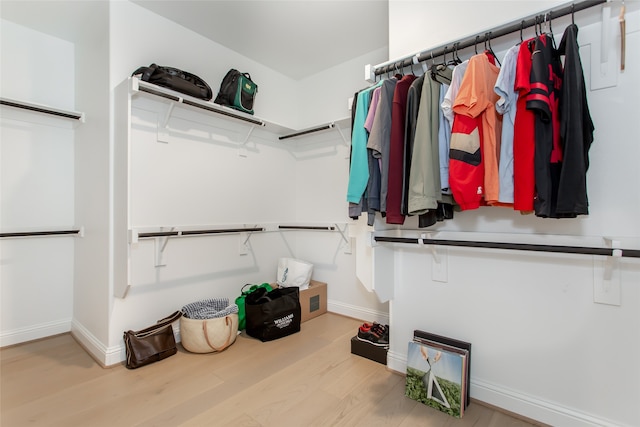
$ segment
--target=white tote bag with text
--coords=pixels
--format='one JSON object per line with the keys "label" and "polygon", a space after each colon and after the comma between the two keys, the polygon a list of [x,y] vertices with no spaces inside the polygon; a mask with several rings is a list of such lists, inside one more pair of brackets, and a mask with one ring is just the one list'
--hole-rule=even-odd
{"label": "white tote bag with text", "polygon": [[296,286],[303,290],[308,288],[312,273],[313,268],[313,264],[302,260],[291,258],[280,258],[278,264],[277,279],[276,281],[279,286],[286,287]]}

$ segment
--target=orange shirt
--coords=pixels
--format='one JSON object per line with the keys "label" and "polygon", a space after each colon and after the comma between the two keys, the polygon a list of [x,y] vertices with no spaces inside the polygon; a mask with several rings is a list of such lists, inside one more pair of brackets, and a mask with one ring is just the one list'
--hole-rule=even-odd
{"label": "orange shirt", "polygon": [[502,123],[502,116],[496,113],[495,104],[500,97],[495,93],[494,88],[499,72],[499,68],[490,62],[486,54],[481,54],[471,57],[459,90],[454,102],[453,109],[454,113],[474,118],[480,117],[482,122],[481,155],[484,168],[484,198],[486,203],[490,205],[505,205],[498,202],[499,194],[499,158]]}

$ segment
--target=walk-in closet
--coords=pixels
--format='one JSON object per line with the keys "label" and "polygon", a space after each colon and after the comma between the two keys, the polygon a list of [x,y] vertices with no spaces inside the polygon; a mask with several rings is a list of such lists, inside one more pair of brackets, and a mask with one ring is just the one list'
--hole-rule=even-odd
{"label": "walk-in closet", "polygon": [[[235,299],[245,284],[275,282],[279,258],[288,257],[313,263],[313,279],[327,284],[327,318],[310,320],[300,355],[332,371],[330,407],[342,405],[354,395],[344,391],[362,378],[365,396],[379,399],[372,373],[384,380],[392,414],[410,424],[418,418],[400,409],[409,404],[402,390],[408,362],[408,344],[418,329],[472,343],[469,389],[472,405],[468,416],[480,425],[490,418],[486,408],[534,423],[558,426],[640,426],[640,222],[640,149],[634,127],[640,112],[636,101],[640,93],[640,1],[346,1],[237,2],[2,0],[0,7],[0,348],[12,361],[19,360],[21,344],[36,342],[43,349],[78,347],[91,358],[73,357],[77,375],[123,368],[121,375],[137,375],[122,366],[126,354],[122,331],[142,329],[192,301],[215,297]],[[583,75],[593,141],[578,155],[587,160],[584,188],[570,185],[562,190],[589,204],[570,212],[537,210],[539,198],[528,208],[513,208],[513,195],[489,200],[486,181],[470,185],[471,131],[451,146],[459,150],[452,156],[433,144],[421,152],[405,147],[391,155],[407,167],[418,152],[430,169],[383,167],[384,153],[367,145],[370,136],[388,141],[397,130],[391,119],[395,101],[382,93],[392,80],[402,81],[416,114],[410,120],[402,109],[402,145],[409,125],[422,141],[445,130],[437,115],[446,91],[430,118],[421,117],[409,86],[416,80],[435,88],[448,72],[447,88],[453,83],[454,67],[488,51],[496,75],[519,44],[543,36],[555,50],[571,26]],[[233,68],[249,73],[258,86],[253,116],[140,80],[132,71],[153,63],[188,70],[207,81],[215,95],[226,72]],[[349,329],[364,321],[388,325],[389,341],[385,367],[349,362]],[[288,344],[276,376],[262,377],[273,388],[278,374],[287,375],[296,388],[295,345]],[[216,357],[181,353],[177,355],[205,372]],[[240,341],[219,355],[225,369],[233,369]],[[377,109],[386,98],[389,121],[367,116],[374,99]],[[2,388],[3,402],[28,401],[25,393]],[[491,169],[513,179],[513,170],[500,170],[483,151],[483,173]],[[313,425],[337,425],[323,423],[321,413],[299,411]],[[207,31],[202,19],[210,14],[219,35]],[[252,414],[254,422],[272,426],[275,419]],[[435,196],[422,177],[428,174],[436,178]],[[449,425],[449,418],[434,417],[429,425]],[[208,373],[214,382],[225,376],[217,367]],[[260,358],[260,344],[246,346]],[[174,367],[168,381],[175,381],[180,367]],[[336,328],[336,337],[327,337],[325,328]],[[246,397],[238,385],[234,390],[237,399]],[[462,191],[474,200],[460,204]],[[1,377],[12,365],[3,361]],[[251,364],[244,354],[236,360]],[[282,58],[299,62],[287,66]]]}

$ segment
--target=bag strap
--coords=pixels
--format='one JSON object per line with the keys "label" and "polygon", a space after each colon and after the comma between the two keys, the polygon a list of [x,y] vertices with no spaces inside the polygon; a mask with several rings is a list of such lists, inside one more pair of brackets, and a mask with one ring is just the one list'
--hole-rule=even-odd
{"label": "bag strap", "polygon": [[[241,294],[243,294],[245,295],[252,292],[259,287],[257,285],[249,284],[245,284],[241,289]],[[243,290],[248,286],[250,286],[249,290],[247,291]]]}
{"label": "bag strap", "polygon": [[147,67],[140,67],[132,73],[132,77],[133,76],[137,74],[141,74],[140,80],[149,82],[151,76],[155,73],[158,68],[158,66],[154,63]]}
{"label": "bag strap", "polygon": [[215,347],[210,343],[207,330],[207,321],[202,322],[203,326],[204,336],[206,341],[210,348],[217,352],[221,351],[228,347],[230,344],[233,333],[232,322],[233,321],[229,322],[229,316],[225,316],[225,323],[229,330],[229,335],[225,343],[219,349]]}
{"label": "bag strap", "polygon": [[156,324],[138,331],[132,332],[134,331],[129,331],[129,333],[133,333],[138,338],[150,335],[170,325],[174,322],[178,320],[182,315],[182,311],[177,311],[170,315],[160,320]]}

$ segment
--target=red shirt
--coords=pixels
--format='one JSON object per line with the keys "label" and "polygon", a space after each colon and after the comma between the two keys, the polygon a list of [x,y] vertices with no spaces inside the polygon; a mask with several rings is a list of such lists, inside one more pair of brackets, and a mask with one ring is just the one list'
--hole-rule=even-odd
{"label": "red shirt", "polygon": [[386,222],[390,224],[404,224],[405,217],[402,213],[401,208],[401,204],[403,192],[404,160],[405,122],[405,118],[407,95],[412,82],[416,79],[415,75],[410,74],[403,77],[396,85],[394,93],[392,108],[392,116],[389,159],[388,182],[386,206]]}
{"label": "red shirt", "polygon": [[530,91],[531,51],[528,44],[535,42],[533,38],[521,43],[517,61],[515,84],[514,88],[518,95],[514,125],[514,141],[513,145],[514,163],[514,209],[522,211],[533,211],[534,207],[535,185],[534,160],[535,146],[535,135],[534,126],[535,114],[526,108],[526,99]]}

